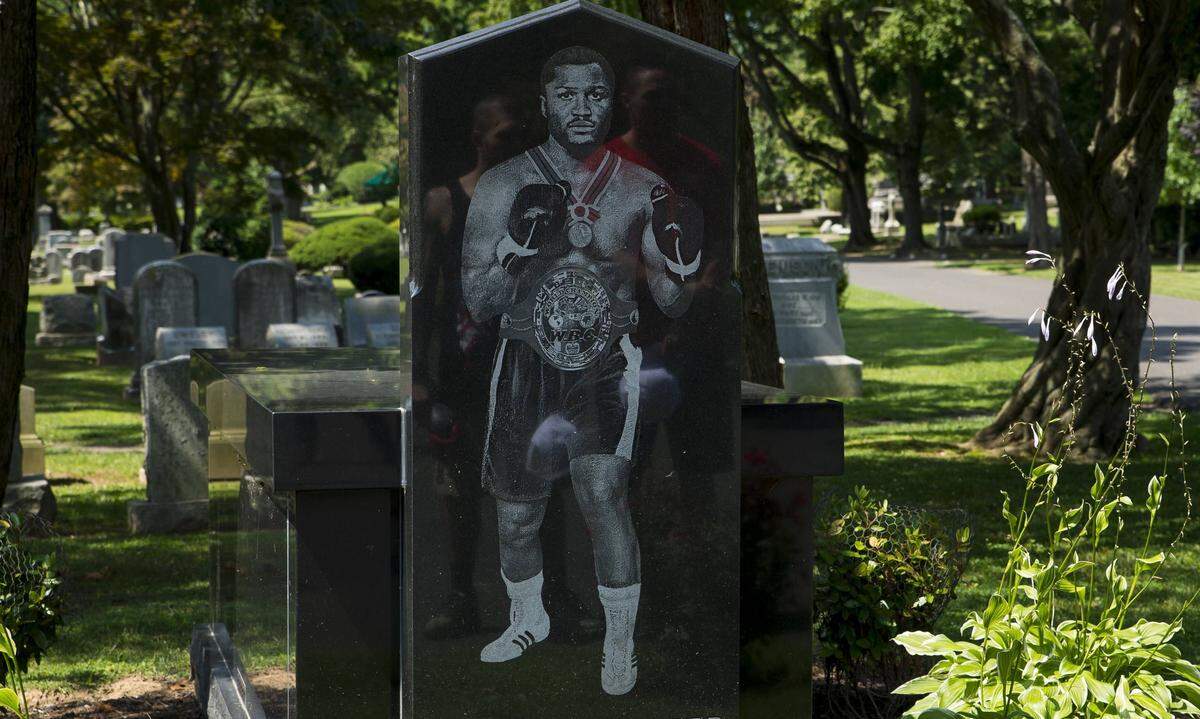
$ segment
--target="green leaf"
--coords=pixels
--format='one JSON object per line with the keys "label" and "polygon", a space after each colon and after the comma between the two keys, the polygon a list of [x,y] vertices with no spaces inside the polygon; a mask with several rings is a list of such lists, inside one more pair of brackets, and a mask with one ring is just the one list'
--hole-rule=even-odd
{"label": "green leaf", "polygon": [[925,695],[937,691],[940,687],[943,681],[927,676],[913,679],[894,689],[892,693],[898,695]]}
{"label": "green leaf", "polygon": [[962,719],[960,714],[948,709],[940,708],[931,708],[925,710],[920,714],[918,719]]}
{"label": "green leaf", "polygon": [[8,687],[0,687],[0,707],[8,710],[20,717],[24,717],[21,706],[19,697],[14,690]]}

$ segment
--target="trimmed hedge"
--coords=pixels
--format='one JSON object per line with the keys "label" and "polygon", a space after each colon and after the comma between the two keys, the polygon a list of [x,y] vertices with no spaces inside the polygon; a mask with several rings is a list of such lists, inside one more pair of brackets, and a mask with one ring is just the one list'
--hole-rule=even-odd
{"label": "trimmed hedge", "polygon": [[348,265],[349,260],[362,249],[370,246],[390,244],[397,245],[397,237],[387,225],[374,217],[357,217],[331,223],[322,227],[298,242],[289,253],[289,257],[299,268],[317,271],[330,264]]}
{"label": "trimmed hedge", "polygon": [[358,291],[376,290],[393,296],[400,293],[400,252],[397,238],[393,235],[387,243],[374,244],[363,248],[352,257],[346,269],[348,277]]}
{"label": "trimmed hedge", "polygon": [[[387,171],[387,167],[383,163],[368,161],[353,163],[342,168],[338,173],[335,179],[335,189],[339,192],[348,194],[354,198],[356,202],[366,203],[378,198],[381,193],[381,188],[367,186],[366,182]],[[386,196],[395,195],[391,191],[382,193]]]}

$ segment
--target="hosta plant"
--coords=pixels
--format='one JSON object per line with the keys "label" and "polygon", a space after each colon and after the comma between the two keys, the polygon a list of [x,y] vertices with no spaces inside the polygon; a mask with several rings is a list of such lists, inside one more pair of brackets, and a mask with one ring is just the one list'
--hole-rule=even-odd
{"label": "hosta plant", "polygon": [[[1002,512],[1008,527],[1010,547],[999,583],[982,610],[969,613],[958,640],[925,632],[904,632],[894,640],[912,654],[937,660],[930,672],[899,687],[896,693],[922,696],[905,716],[923,719],[1101,719],[1166,719],[1200,715],[1200,668],[1171,643],[1181,630],[1181,617],[1197,598],[1193,593],[1170,621],[1148,621],[1141,617],[1147,591],[1159,581],[1183,529],[1157,549],[1156,523],[1168,489],[1190,508],[1185,476],[1184,414],[1174,409],[1171,436],[1158,435],[1163,458],[1161,469],[1145,481],[1146,498],[1136,503],[1125,488],[1132,483],[1130,457],[1138,441],[1139,401],[1132,401],[1122,448],[1111,460],[1091,467],[1091,489],[1079,504],[1065,501],[1057,491],[1061,475],[1081,468],[1067,465],[1075,432],[1070,423],[1025,424],[1016,430],[1031,432],[1036,451],[1027,465],[1012,464],[1024,476],[1024,494],[1017,503],[1005,495]],[[1099,314],[1089,312],[1059,321],[1042,313],[1041,332],[1072,332],[1071,369],[1060,396],[1075,409],[1081,406],[1084,373],[1109,331]],[[1110,301],[1145,301],[1118,268],[1109,284]],[[1130,541],[1124,534],[1124,514],[1136,511],[1146,523],[1145,533]],[[1146,385],[1144,378],[1125,378],[1131,400]]]}

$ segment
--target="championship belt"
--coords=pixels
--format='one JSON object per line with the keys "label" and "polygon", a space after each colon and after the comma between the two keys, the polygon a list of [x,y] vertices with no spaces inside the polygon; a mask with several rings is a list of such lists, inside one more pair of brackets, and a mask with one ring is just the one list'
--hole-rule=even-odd
{"label": "championship belt", "polygon": [[[567,198],[569,202],[567,226],[567,236],[572,245],[577,248],[584,248],[591,244],[594,236],[593,225],[601,216],[596,204],[608,186],[612,178],[622,161],[620,157],[605,149],[605,154],[590,178],[581,195],[573,193]],[[526,153],[548,184],[556,185],[563,181],[542,148],[538,146],[533,148]]]}
{"label": "championship belt", "polygon": [[633,331],[638,321],[637,303],[618,299],[592,271],[582,266],[568,265],[546,272],[525,298],[500,317],[500,336],[525,341],[547,362],[560,370],[577,371],[587,369],[606,356],[611,345],[622,336]]}

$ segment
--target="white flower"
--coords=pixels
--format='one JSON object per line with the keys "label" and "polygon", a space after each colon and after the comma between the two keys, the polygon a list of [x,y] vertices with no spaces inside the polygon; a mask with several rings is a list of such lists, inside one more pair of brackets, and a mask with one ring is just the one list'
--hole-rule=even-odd
{"label": "white flower", "polygon": [[1053,258],[1049,255],[1047,253],[1035,250],[1030,250],[1025,253],[1029,258],[1025,263],[1027,265],[1035,264],[1039,262],[1046,262],[1053,266],[1054,262]]}
{"label": "white flower", "polygon": [[1129,284],[1123,270],[1123,265],[1118,265],[1116,269],[1107,282],[1106,287],[1107,296],[1111,300],[1118,300],[1122,298],[1125,290]]}
{"label": "white flower", "polygon": [[1049,340],[1049,317],[1044,308],[1040,308],[1035,310],[1027,322],[1027,325],[1032,324],[1040,315],[1041,319],[1039,325],[1041,333],[1044,339]]}

